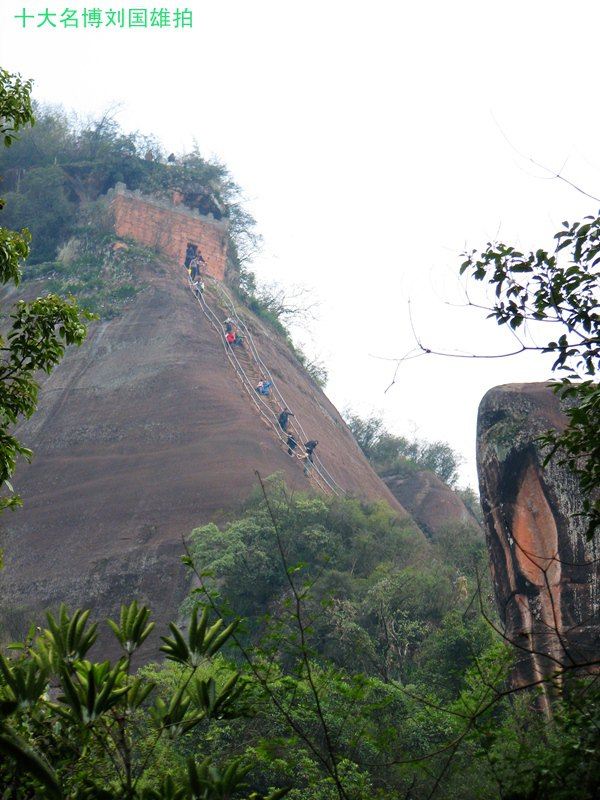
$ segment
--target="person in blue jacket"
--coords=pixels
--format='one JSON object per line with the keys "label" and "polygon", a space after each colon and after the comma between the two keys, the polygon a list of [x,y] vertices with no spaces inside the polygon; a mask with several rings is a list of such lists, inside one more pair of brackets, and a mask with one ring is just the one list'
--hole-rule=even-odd
{"label": "person in blue jacket", "polygon": [[267,380],[261,380],[255,388],[256,392],[264,396],[270,396],[270,387],[272,386],[272,382]]}

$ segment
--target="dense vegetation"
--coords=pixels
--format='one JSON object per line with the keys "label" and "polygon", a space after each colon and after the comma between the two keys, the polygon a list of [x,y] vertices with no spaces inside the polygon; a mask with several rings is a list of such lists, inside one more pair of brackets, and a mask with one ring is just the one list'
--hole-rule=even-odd
{"label": "dense vegetation", "polygon": [[554,725],[531,711],[536,696],[512,694],[507,683],[511,651],[481,614],[490,614],[486,586],[480,589],[481,542],[450,535],[430,544],[408,524],[400,524],[384,505],[290,494],[275,477],[249,500],[242,516],[221,529],[211,524],[192,533],[185,561],[195,573],[196,586],[184,608],[185,627],[172,627],[163,640],[167,662],[132,670],[131,656],[150,633],[149,611],[138,606],[123,609],[120,619],[109,624],[124,654],[113,664],[89,662],[88,650],[98,633],[80,613],[49,618],[46,631],[32,636],[0,664],[0,703],[27,756],[9,755],[0,767],[0,784],[9,787],[7,797],[61,796],[69,798],[259,798],[280,789],[293,800],[394,800],[398,798],[487,799],[593,798],[599,777],[598,696],[593,684],[571,686],[557,707]]}
{"label": "dense vegetation", "polygon": [[445,442],[441,441],[430,442],[416,437],[410,439],[389,432],[386,428],[382,417],[374,414],[365,418],[348,411],[345,415],[345,420],[358,444],[376,472],[382,477],[396,476],[407,477],[412,473],[423,470],[432,472],[458,494],[474,519],[483,524],[482,513],[478,495],[469,487],[458,487],[459,467],[463,461],[462,457]]}
{"label": "dense vegetation", "polygon": [[384,426],[383,418],[374,414],[364,419],[350,412],[346,417],[346,421],[357,442],[377,473],[382,476],[407,474],[416,470],[429,470],[433,472],[450,487],[455,487],[458,479],[458,470],[463,459],[445,442],[426,442],[415,437],[411,439],[390,433]]}
{"label": "dense vegetation", "polygon": [[0,168],[8,201],[4,219],[7,225],[29,229],[33,242],[23,280],[43,279],[54,291],[72,294],[84,306],[105,319],[119,314],[144,286],[139,277],[138,264],[155,260],[157,254],[130,241],[124,249],[113,231],[103,197],[117,182],[124,182],[128,188],[168,199],[174,186],[181,190],[185,201],[214,216],[228,219],[228,254],[226,280],[240,301],[278,333],[320,386],[326,382],[327,373],[323,365],[310,360],[293,342],[287,325],[300,309],[279,287],[259,285],[248,265],[261,239],[255,230],[255,221],[244,207],[242,194],[223,164],[203,158],[197,148],[176,157],[167,155],[156,138],[139,133],[124,133],[110,114],[85,123],[59,109],[36,107],[36,125],[21,132],[13,147],[0,152]]}
{"label": "dense vegetation", "polygon": [[[152,633],[149,610],[134,603],[108,624],[122,652],[116,662],[89,660],[99,632],[86,611],[48,615],[46,629],[32,627],[25,642],[14,644],[10,657],[0,656],[0,790],[2,798],[121,798],[147,800],[223,800],[289,797],[298,800],[358,800],[412,798],[543,800],[592,799],[600,783],[600,698],[595,680],[557,679],[552,722],[535,712],[535,692],[517,692],[508,679],[513,650],[496,632],[486,583],[481,541],[468,528],[449,526],[430,542],[380,504],[289,494],[279,479],[272,479],[225,528],[207,525],[192,534],[185,559],[196,586],[185,606],[186,626],[171,625],[162,640],[166,662],[134,670],[132,658]],[[38,229],[40,242],[33,273],[96,302],[102,314],[116,313],[132,292],[127,258],[148,255],[130,250],[126,260],[100,230],[80,230],[83,215],[116,179],[164,189],[160,152],[141,158],[149,139],[122,136],[108,120],[76,130],[57,115],[47,123],[47,140],[61,143],[51,159],[30,137],[30,168],[8,167],[12,200]],[[20,416],[35,412],[35,369],[53,369],[67,344],[81,342],[86,330],[76,303],[51,295],[29,304],[21,302],[13,314],[2,378],[2,478],[7,484],[18,453],[27,453],[6,430]],[[451,485],[455,482],[456,456],[440,443],[427,447],[386,433],[378,420],[355,421],[355,435],[380,472],[430,467]],[[30,118],[29,87],[3,71],[0,75],[0,120],[6,144]],[[233,236],[241,234],[224,173],[193,155],[181,167],[181,181],[200,168],[220,212],[231,216]],[[0,230],[2,282],[19,282],[19,262],[28,255],[28,234]],[[589,274],[583,268],[566,281],[568,303],[583,285],[583,301],[575,311],[588,335],[583,354],[594,372],[593,312],[588,303]],[[518,253],[489,253],[489,264],[477,263],[475,271],[506,258],[501,277],[531,269]],[[597,387],[587,384],[584,395],[591,405],[573,420],[583,437],[597,413]],[[567,230],[580,262],[587,240],[595,228]],[[505,307],[504,320],[519,328],[523,305]],[[567,363],[571,344],[559,341],[552,349]],[[36,211],[35,206],[45,186],[52,190]],[[511,276],[512,297],[524,295]],[[597,474],[582,472],[593,490]],[[244,275],[238,270],[238,290],[243,291]],[[545,314],[544,297],[534,313]]]}
{"label": "dense vegetation", "polygon": [[[12,432],[13,426],[23,419],[29,418],[36,410],[39,386],[38,374],[41,370],[49,374],[61,360],[68,345],[82,343],[87,333],[86,322],[91,316],[82,311],[73,299],[65,299],[51,292],[30,302],[19,301],[10,307],[9,311],[2,309],[2,334],[0,338],[0,485],[5,494],[0,499],[0,511],[22,504],[20,498],[14,494],[10,481],[19,457],[30,459],[32,454]],[[0,68],[0,133],[5,152],[10,148],[23,128],[32,124],[34,119],[30,99],[31,83]],[[29,254],[30,234],[26,229],[18,231],[2,226],[0,230],[0,286],[18,287],[22,276],[22,264]],[[2,222],[6,221],[6,199],[0,198]],[[0,549],[0,569],[2,565],[2,553]]]}
{"label": "dense vegetation", "polygon": [[168,163],[161,146],[153,137],[137,133],[125,134],[110,115],[83,123],[59,109],[36,107],[36,125],[20,134],[18,143],[0,154],[0,171],[3,175],[7,201],[7,223],[17,227],[29,227],[33,241],[30,263],[53,261],[59,250],[79,228],[79,211],[103,195],[118,182],[124,182],[131,189],[166,195],[176,185],[187,195],[205,189],[214,204],[230,221],[232,269],[237,268],[246,256],[255,236],[253,232],[254,221],[241,206],[239,190],[223,165],[203,159],[196,150],[179,157],[175,164]]}
{"label": "dense vegetation", "polygon": [[[454,615],[461,605],[459,598],[475,588],[475,571],[485,563],[483,540],[468,526],[450,526],[430,545],[409,520],[402,523],[384,502],[366,506],[355,500],[335,500],[297,496],[288,499],[284,487],[276,481],[271,492],[271,504],[278,521],[281,542],[290,564],[301,565],[302,579],[311,585],[312,601],[322,607],[313,624],[316,647],[339,667],[352,671],[364,671],[410,681],[422,658],[422,649],[434,648],[447,614]],[[264,535],[269,526],[269,512],[257,495],[250,500],[245,516],[221,531],[213,523],[194,532],[192,550],[193,559],[213,574],[212,580],[237,614],[245,618],[253,637],[261,636],[268,627],[268,613],[282,604],[286,589],[286,577],[271,538]],[[478,634],[484,635],[486,629],[476,625]]]}
{"label": "dense vegetation", "polygon": [[229,276],[234,286],[243,289],[246,284],[253,288],[253,275],[244,271],[243,266],[257,242],[253,220],[241,205],[239,188],[234,184],[223,165],[203,159],[196,150],[179,157],[175,163],[169,163],[160,145],[154,138],[137,133],[125,134],[109,115],[83,124],[59,109],[36,107],[36,126],[22,132],[16,145],[0,154],[0,170],[3,174],[7,200],[6,223],[19,228],[28,227],[33,240],[29,265],[47,265],[40,270],[30,270],[30,277],[36,277],[51,272],[76,272],[75,284],[81,270],[90,278],[90,264],[70,259],[70,250],[82,248],[91,254],[90,241],[99,230],[103,236],[91,242],[95,246],[96,274],[86,287],[88,296],[90,285],[95,279],[99,291],[113,286],[108,276],[102,274],[106,249],[115,239],[110,240],[110,227],[97,201],[120,180],[131,189],[137,189],[159,196],[166,196],[175,185],[182,190],[186,199],[193,196],[197,203],[200,191],[209,212],[229,219]]}

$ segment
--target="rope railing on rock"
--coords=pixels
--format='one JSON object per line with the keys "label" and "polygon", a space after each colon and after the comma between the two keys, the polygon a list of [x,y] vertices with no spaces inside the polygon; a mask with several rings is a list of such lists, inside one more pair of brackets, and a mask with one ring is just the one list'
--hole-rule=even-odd
{"label": "rope railing on rock", "polygon": [[[268,404],[265,398],[256,392],[254,383],[248,376],[232,346],[225,341],[222,324],[206,300],[204,294],[196,289],[190,279],[189,286],[201,309],[209,322],[218,335],[228,360],[236,373],[243,387],[266,424],[275,431],[276,435],[284,447],[288,448],[288,437],[279,424],[278,415]],[[339,495],[340,491],[322,472],[321,466],[312,461],[306,475],[324,492]],[[260,367],[264,366],[253,341],[252,342],[252,355]],[[306,464],[306,457],[293,452],[292,456]],[[245,324],[243,328],[247,331]],[[248,337],[252,336],[247,332]]]}
{"label": "rope railing on rock", "polygon": [[[285,448],[289,449],[287,434],[280,427],[277,414],[270,408],[263,397],[257,394],[254,388],[254,382],[250,380],[237,354],[224,340],[222,325],[203,295],[199,294],[196,297],[204,312],[219,336],[229,360],[248,395],[249,395],[263,419],[275,432],[280,441]],[[307,475],[319,488],[326,493],[334,490],[317,470],[310,469]],[[300,455],[292,451],[291,456],[300,460],[305,460]]]}
{"label": "rope railing on rock", "polygon": [[[224,300],[230,311],[239,324],[239,326],[249,343],[256,361],[261,368],[263,375],[271,381],[275,395],[279,400],[283,408],[290,408],[279,390],[278,386],[269,369],[262,359],[257,349],[251,333],[243,319],[238,313],[234,303],[231,297],[227,292],[221,283],[211,276],[208,276],[211,282]],[[314,454],[315,463],[329,483],[337,490],[336,493],[344,495],[346,493],[329,472],[318,455]],[[309,438],[297,417],[294,417],[295,424],[305,441]]]}

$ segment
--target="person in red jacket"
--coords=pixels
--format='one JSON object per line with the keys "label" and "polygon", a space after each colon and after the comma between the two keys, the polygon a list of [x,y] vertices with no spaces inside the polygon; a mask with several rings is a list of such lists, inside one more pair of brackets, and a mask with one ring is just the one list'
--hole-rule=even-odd
{"label": "person in red jacket", "polygon": [[238,346],[243,347],[243,338],[237,333],[233,331],[228,331],[225,335],[226,342],[231,346]]}

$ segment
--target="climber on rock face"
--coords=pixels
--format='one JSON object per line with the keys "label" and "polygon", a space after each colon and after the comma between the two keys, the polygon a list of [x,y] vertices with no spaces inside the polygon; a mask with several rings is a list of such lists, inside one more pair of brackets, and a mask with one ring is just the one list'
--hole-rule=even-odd
{"label": "climber on rock face", "polygon": [[261,380],[255,388],[256,392],[264,396],[270,396],[270,387],[272,386],[272,382],[267,380]]}
{"label": "climber on rock face", "polygon": [[199,260],[196,254],[191,260],[188,268],[191,280],[194,282],[199,278],[200,272]]}
{"label": "climber on rock face", "polygon": [[305,457],[304,470],[304,474],[308,476],[310,465],[314,464],[313,458],[313,454],[314,450],[318,444],[318,440],[309,440],[304,446],[306,453]]}
{"label": "climber on rock face", "polygon": [[201,268],[205,267],[206,263],[203,258],[202,254],[197,250],[192,257],[189,262],[188,269],[191,279],[193,282],[200,279],[201,275]]}
{"label": "climber on rock face", "polygon": [[313,463],[313,453],[315,449],[318,444],[318,440],[309,440],[304,446],[309,460]]}
{"label": "climber on rock face", "polygon": [[282,430],[287,432],[288,418],[295,415],[285,407],[280,413],[278,417],[278,421]]}
{"label": "climber on rock face", "polygon": [[294,454],[293,452],[297,446],[297,444],[296,440],[292,434],[289,434],[287,440],[287,444],[288,448],[287,453],[291,458]]}

